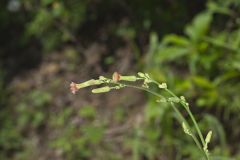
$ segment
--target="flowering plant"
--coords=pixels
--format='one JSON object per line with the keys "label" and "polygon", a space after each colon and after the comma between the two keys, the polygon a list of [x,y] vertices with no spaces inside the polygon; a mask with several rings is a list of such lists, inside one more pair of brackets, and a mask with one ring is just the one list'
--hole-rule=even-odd
{"label": "flowering plant", "polygon": [[[159,98],[156,102],[163,103],[169,103],[172,108],[177,114],[178,121],[182,124],[183,131],[192,138],[196,145],[207,160],[211,160],[210,159],[208,148],[208,145],[211,139],[212,133],[212,131],[209,131],[205,139],[204,140],[203,135],[197,123],[195,118],[190,109],[189,104],[183,96],[178,97],[170,90],[168,88],[166,83],[160,83],[154,80],[146,73],[138,72],[138,74],[136,75],[123,76],[116,72],[115,71],[111,78],[107,78],[103,76],[101,76],[97,79],[92,79],[78,84],[73,82],[70,85],[70,89],[73,94],[77,94],[76,93],[79,89],[91,86],[100,85],[102,84],[106,86],[93,89],[92,93],[98,94],[96,93],[103,93],[108,92],[112,90],[116,90],[127,87],[138,89],[148,92],[155,96]],[[180,103],[187,112],[193,124],[197,134],[196,136],[191,128],[190,129],[190,124],[175,105],[176,103]],[[150,88],[149,84],[153,84],[157,85],[159,89],[165,90],[169,95],[168,97],[162,95],[150,89]],[[137,81],[141,81],[143,82],[141,86],[132,84],[133,83]]]}

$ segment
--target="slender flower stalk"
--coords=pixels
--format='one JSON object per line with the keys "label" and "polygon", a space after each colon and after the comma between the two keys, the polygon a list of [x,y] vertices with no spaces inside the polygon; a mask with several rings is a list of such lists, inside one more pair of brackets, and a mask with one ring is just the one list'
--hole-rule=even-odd
{"label": "slender flower stalk", "polygon": [[[97,88],[92,90],[92,93],[105,93],[110,91],[114,89],[120,89],[126,87],[134,88],[148,92],[153,95],[159,98],[161,98],[156,102],[164,102],[169,103],[172,108],[176,113],[179,121],[182,125],[183,131],[192,138],[196,145],[207,160],[210,160],[208,148],[212,134],[212,131],[209,131],[204,141],[203,135],[199,127],[195,118],[190,109],[189,104],[188,104],[183,96],[179,97],[175,95],[172,91],[169,90],[166,83],[159,83],[156,81],[150,78],[150,76],[146,73],[138,72],[137,76],[133,75],[128,76],[124,76],[116,72],[114,72],[111,79],[101,76],[97,80],[93,79],[90,80],[79,84],[72,82],[70,85],[70,89],[73,94],[75,94],[79,89],[91,86],[103,84],[107,86]],[[179,110],[174,104],[178,103],[182,105],[183,107],[187,112],[191,120],[196,131],[198,136],[195,135],[191,128],[189,123]],[[150,89],[149,84],[152,83],[158,86],[158,88],[168,92],[170,97],[165,97],[154,91]],[[142,86],[131,84],[129,84],[137,81],[139,80],[143,81],[143,82]]]}

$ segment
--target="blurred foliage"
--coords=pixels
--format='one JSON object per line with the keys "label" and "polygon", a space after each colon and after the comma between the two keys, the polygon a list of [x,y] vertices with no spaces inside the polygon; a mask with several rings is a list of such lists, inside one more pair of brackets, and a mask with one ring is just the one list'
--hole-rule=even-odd
{"label": "blurred foliage", "polygon": [[[142,66],[156,79],[161,82],[167,82],[170,88],[180,95],[184,95],[190,102],[193,112],[199,119],[200,125],[204,131],[213,130],[213,143],[210,144],[213,160],[227,159],[240,159],[238,138],[240,134],[239,120],[240,107],[239,85],[240,75],[240,0],[191,1],[185,0],[176,1],[166,0],[134,0],[130,1],[124,0],[117,1],[109,0],[69,0],[65,1],[55,0],[2,0],[0,4],[0,40],[1,44],[0,51],[0,119],[1,123],[0,138],[0,159],[33,159],[39,157],[37,143],[45,141],[43,148],[50,150],[66,159],[111,159],[115,160],[128,159],[146,159],[153,160],[158,158],[167,159],[198,159],[199,155],[197,148],[193,146],[190,138],[186,137],[175,121],[175,116],[169,107],[163,104],[157,106],[155,97],[149,97],[144,112],[143,121],[134,123],[130,128],[120,128],[120,136],[113,137],[112,126],[127,126],[127,111],[122,107],[116,107],[113,111],[113,120],[107,120],[92,106],[81,106],[79,110],[70,106],[66,106],[56,111],[51,111],[51,101],[55,101],[52,91],[40,88],[34,88],[18,97],[9,96],[9,92],[15,92],[6,86],[9,79],[9,72],[13,70],[16,75],[20,68],[30,68],[36,65],[41,59],[41,54],[70,44],[76,47],[65,54],[74,62],[69,66],[69,72],[73,72],[77,66],[76,61],[79,48],[87,46],[94,41],[106,42],[110,47],[115,47],[115,39],[124,39],[132,48],[140,71]],[[104,61],[107,65],[113,65],[115,61],[114,55],[107,55]],[[47,128],[49,136],[46,140],[39,139]],[[147,54],[143,53],[148,41],[149,32],[149,49]],[[16,65],[14,58],[22,62]],[[55,81],[57,87],[62,84]],[[206,10],[202,9],[206,3]]]}
{"label": "blurred foliage", "polygon": [[51,49],[62,43],[60,42],[65,42],[71,40],[75,41],[75,36],[74,35],[77,29],[81,26],[82,22],[86,16],[85,17],[86,11],[86,7],[89,1],[85,0],[78,1],[76,0],[63,1],[53,0],[42,0],[34,2],[28,0],[24,0],[22,4],[26,10],[32,14],[32,19],[27,25],[26,35],[30,36],[34,36],[38,38],[43,44],[44,48]]}
{"label": "blurred foliage", "polygon": [[[226,149],[230,145],[232,150],[239,150],[239,145],[227,144],[226,140],[231,141],[239,138],[240,131],[232,126],[240,121],[238,114],[240,110],[239,105],[239,101],[240,97],[238,93],[240,89],[238,82],[240,77],[239,63],[240,47],[240,21],[239,16],[240,5],[239,1],[218,1],[220,2],[209,1],[207,4],[207,9],[198,14],[191,23],[186,26],[184,35],[169,34],[164,36],[160,42],[156,33],[152,33],[150,39],[150,45],[146,70],[151,73],[154,77],[160,81],[165,81],[169,83],[170,87],[174,89],[176,93],[186,95],[190,102],[194,111],[205,119],[201,122],[202,128],[206,130],[213,129],[215,134],[214,138],[215,142],[213,154],[227,156],[233,151]],[[180,145],[182,150],[187,151],[185,154],[193,155],[192,147]],[[156,118],[162,117],[162,112],[166,110],[162,107],[161,110],[156,116]],[[170,115],[164,118],[164,123],[170,119]],[[164,139],[172,134],[163,134]],[[220,148],[225,152],[220,153]],[[219,19],[224,19],[224,21],[219,21]],[[239,152],[234,153],[239,155]],[[171,126],[166,128],[172,128]]]}
{"label": "blurred foliage", "polygon": [[[2,1],[1,19],[4,23],[1,25],[5,30],[9,27],[14,28],[13,24],[18,25],[21,29],[21,45],[35,39],[41,43],[43,48],[48,50],[57,48],[65,43],[76,43],[79,45],[85,45],[89,37],[102,40],[102,36],[98,37],[96,36],[103,33],[98,33],[103,26],[107,27],[107,34],[118,34],[133,38],[137,35],[144,35],[145,31],[158,30],[161,34],[175,30],[180,32],[180,28],[191,18],[190,14],[185,14],[188,12],[196,13],[203,3],[197,1],[189,3],[187,0],[182,0],[177,3],[165,0],[160,1],[156,0],[147,1],[143,0],[134,0],[130,2],[126,0],[121,1],[103,0],[98,1],[90,0],[70,0],[66,1],[54,0],[39,0],[35,1],[29,0],[14,0],[6,1]],[[175,16],[176,19],[183,19],[180,21],[172,21],[170,16]],[[161,27],[164,25],[170,23],[172,24],[167,27]],[[9,16],[12,20],[12,22],[8,20]],[[186,3],[190,4],[187,6],[184,4]]]}

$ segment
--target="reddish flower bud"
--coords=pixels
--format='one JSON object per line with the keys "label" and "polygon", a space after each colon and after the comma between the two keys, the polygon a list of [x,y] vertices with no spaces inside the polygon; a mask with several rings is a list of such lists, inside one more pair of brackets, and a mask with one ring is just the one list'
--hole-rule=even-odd
{"label": "reddish flower bud", "polygon": [[78,90],[78,88],[76,83],[72,82],[71,81],[70,88],[71,91],[74,95]]}
{"label": "reddish flower bud", "polygon": [[114,72],[113,77],[112,75],[112,79],[114,82],[118,82],[119,81],[121,76],[118,72]]}

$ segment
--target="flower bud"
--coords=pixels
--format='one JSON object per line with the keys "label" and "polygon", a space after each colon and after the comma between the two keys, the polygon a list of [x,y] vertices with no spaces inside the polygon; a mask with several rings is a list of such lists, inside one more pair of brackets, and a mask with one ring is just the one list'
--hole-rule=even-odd
{"label": "flower bud", "polygon": [[163,83],[158,86],[158,87],[162,89],[166,89],[167,88],[167,84],[165,83]]}
{"label": "flower bud", "polygon": [[180,96],[181,101],[184,101],[185,103],[186,100],[184,96]]}
{"label": "flower bud", "polygon": [[103,76],[99,76],[99,80],[102,80],[103,81],[108,79]]}
{"label": "flower bud", "polygon": [[141,72],[138,72],[138,76],[142,78],[146,77],[145,76],[145,74]]}
{"label": "flower bud", "polygon": [[118,82],[119,81],[121,76],[118,72],[114,72],[112,76],[112,80],[115,82]]}
{"label": "flower bud", "polygon": [[135,76],[123,76],[116,72],[115,71],[112,77],[112,80],[115,82],[122,81],[120,80],[125,81],[129,81],[133,82],[137,80],[137,77]]}
{"label": "flower bud", "polygon": [[192,134],[190,130],[184,122],[182,122],[182,127],[184,132],[189,135],[191,136]]}
{"label": "flower bud", "polygon": [[78,89],[83,88],[94,85],[98,85],[104,83],[102,81],[98,80],[90,79],[92,80],[89,80],[85,82],[77,84],[76,85]]}
{"label": "flower bud", "polygon": [[108,92],[112,89],[108,86],[104,86],[106,87],[103,87],[95,89],[92,90],[92,93],[101,93]]}
{"label": "flower bud", "polygon": [[74,94],[78,91],[77,84],[73,82],[71,82],[70,87],[71,92]]}
{"label": "flower bud", "polygon": [[158,100],[155,102],[161,103],[159,102],[164,103],[168,101],[164,98],[162,98]]}
{"label": "flower bud", "polygon": [[169,103],[170,102],[179,103],[180,101],[181,100],[177,97],[172,97],[168,98]]}
{"label": "flower bud", "polygon": [[138,79],[137,78],[136,76],[120,76],[120,80],[126,81],[130,81],[134,82]]}

